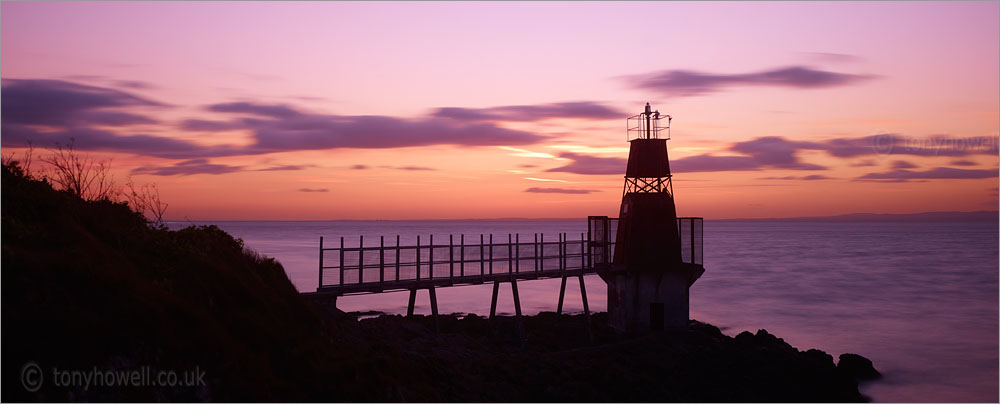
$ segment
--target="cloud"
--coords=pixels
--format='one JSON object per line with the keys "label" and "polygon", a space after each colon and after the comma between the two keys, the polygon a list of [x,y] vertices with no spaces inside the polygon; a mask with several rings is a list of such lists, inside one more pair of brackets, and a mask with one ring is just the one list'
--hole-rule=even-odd
{"label": "cloud", "polygon": [[570,181],[563,180],[557,179],[537,178],[533,177],[524,177],[523,179],[532,181],[547,182],[569,183]]}
{"label": "cloud", "polygon": [[125,80],[109,78],[109,77],[101,75],[69,75],[64,78],[77,81],[100,82],[116,87],[141,90],[146,89],[153,89],[157,87],[149,82],[138,80]]}
{"label": "cloud", "polygon": [[[826,170],[823,166],[799,161],[795,153],[801,149],[813,147],[811,143],[791,141],[778,137],[764,137],[747,141],[734,143],[728,149],[744,155],[737,156],[721,156],[705,154],[671,160],[671,173],[691,172],[746,171],[765,169],[810,170]],[[559,156],[572,160],[568,165],[547,170],[551,172],[565,172],[594,175],[603,174],[624,174],[628,159],[591,156],[566,152]]]}
{"label": "cloud", "polygon": [[525,190],[524,192],[533,193],[546,193],[569,194],[587,194],[599,191],[594,190],[578,189],[552,188],[545,188],[533,187]]}
{"label": "cloud", "polygon": [[146,116],[131,113],[108,111],[93,111],[80,114],[77,118],[82,122],[90,125],[107,126],[123,126],[141,124],[154,124],[159,122]]}
{"label": "cloud", "polygon": [[301,116],[301,113],[286,105],[277,105],[259,104],[248,102],[232,102],[230,103],[222,103],[211,105],[207,109],[214,112],[233,113],[239,113],[281,119],[287,119]]}
{"label": "cloud", "polygon": [[797,150],[813,148],[813,144],[806,142],[790,141],[784,138],[771,136],[758,138],[749,141],[739,142],[732,145],[730,150],[750,155],[754,162],[760,167],[800,170],[822,170],[827,168],[817,165],[798,161],[796,154]]}
{"label": "cloud", "polygon": [[840,53],[826,52],[798,52],[810,58],[819,62],[840,63],[858,62],[864,59],[856,55]]}
{"label": "cloud", "polygon": [[79,81],[105,81],[107,77],[99,75],[78,74],[74,75],[63,76],[67,79]]}
{"label": "cloud", "polygon": [[120,87],[132,89],[151,89],[156,87],[150,83],[144,81],[132,80],[116,80],[112,83]]}
{"label": "cloud", "polygon": [[[824,166],[802,161],[797,154],[801,151],[812,150],[825,152],[835,157],[846,158],[895,154],[900,155],[931,156],[952,156],[982,154],[996,154],[997,144],[995,139],[984,137],[958,138],[943,136],[924,138],[908,138],[898,135],[887,134],[854,138],[836,138],[823,141],[797,141],[774,136],[762,137],[731,144],[727,149],[739,155],[717,155],[710,153],[671,160],[671,171],[675,173],[692,172],[745,171],[768,169],[799,170],[827,170]],[[565,172],[590,175],[623,174],[627,163],[626,159],[614,157],[602,157],[566,152],[558,156],[571,161],[567,165],[546,170],[550,172]],[[896,160],[891,164],[898,174],[883,173],[878,175],[896,175],[907,178],[918,171],[908,171],[918,166],[903,160]],[[874,166],[877,162],[872,159],[851,162],[850,167]],[[933,170],[922,173],[926,175],[966,175]],[[966,166],[976,164],[966,160],[955,160],[952,165]],[[949,177],[925,177],[930,178],[953,178]],[[805,177],[791,177],[798,180]]]}
{"label": "cloud", "polygon": [[236,166],[230,165],[209,163],[206,159],[193,159],[176,163],[169,166],[144,166],[132,170],[132,174],[142,174],[162,176],[184,175],[207,174],[217,175],[245,171],[294,171],[301,170],[307,167],[302,165],[280,165],[256,169],[250,169],[245,166]]}
{"label": "cloud", "polygon": [[803,88],[824,88],[849,85],[875,77],[873,76],[830,72],[802,66],[792,66],[753,73],[735,74],[717,74],[684,70],[671,70],[626,77],[632,87],[644,90],[657,90],[665,94],[677,96],[693,96],[717,91],[727,87],[742,86],[761,86]]}
{"label": "cloud", "polygon": [[998,176],[997,170],[973,169],[961,169],[946,167],[939,167],[930,170],[922,171],[916,171],[901,169],[879,173],[870,173],[856,178],[856,180],[885,180],[893,182],[903,182],[915,179],[970,179],[993,178]]}
{"label": "cloud", "polygon": [[148,117],[117,109],[158,106],[162,104],[115,89],[88,86],[59,80],[30,80],[4,79],[2,95],[2,144],[21,146],[26,140],[41,145],[69,142],[72,137],[78,150],[99,150],[176,159],[193,159],[242,155],[254,155],[290,151],[344,148],[392,148],[440,145],[473,146],[506,146],[532,144],[545,140],[547,136],[501,127],[490,121],[465,121],[431,116],[411,119],[383,116],[349,116],[308,113],[289,105],[256,103],[244,101],[213,104],[205,108],[212,113],[234,116],[229,120],[188,119],[179,123],[178,127],[186,131],[209,132],[239,130],[249,132],[251,143],[246,145],[203,145],[190,141],[144,134],[128,134],[104,129],[100,126],[123,126],[156,122]]}
{"label": "cloud", "polygon": [[325,188],[301,188],[297,190],[298,192],[315,193],[322,193],[329,192],[329,190]]}
{"label": "cloud", "polygon": [[237,122],[216,121],[197,119],[189,119],[181,122],[178,126],[181,129],[189,131],[201,131],[210,132],[225,131],[242,129],[246,126]]}
{"label": "cloud", "polygon": [[42,146],[73,143],[76,150],[103,150],[116,152],[175,159],[185,159],[230,156],[246,154],[245,150],[238,146],[201,146],[185,140],[140,134],[136,135],[121,135],[105,130],[86,128],[75,128],[47,132],[43,132],[24,126],[3,122],[2,133],[2,141],[5,146],[21,146],[29,141],[36,145]]}
{"label": "cloud", "polygon": [[138,107],[163,106],[163,104],[113,89],[83,85],[61,80],[3,79],[0,106],[4,124],[29,125],[38,125],[54,127],[66,127],[76,125],[122,126],[135,124],[156,123],[153,119],[133,113],[107,110],[125,107]]}
{"label": "cloud", "polygon": [[298,165],[278,165],[280,166],[275,166],[264,168],[253,170],[256,171],[290,171],[303,170],[308,166]]}
{"label": "cloud", "polygon": [[[409,171],[432,171],[437,170],[434,168],[418,166],[396,166],[382,165],[378,168],[389,169]],[[367,166],[364,167],[367,168]]]}
{"label": "cloud", "polygon": [[822,180],[835,179],[833,178],[822,175],[809,175],[805,176],[794,176],[772,177],[763,177],[759,179],[766,180],[804,180],[809,181]]}
{"label": "cloud", "polygon": [[243,171],[244,166],[233,166],[221,164],[213,164],[204,159],[193,159],[191,160],[183,161],[170,166],[146,166],[137,168],[132,170],[132,174],[144,174],[162,176],[185,175],[208,174],[216,175],[229,173]]}
{"label": "cloud", "polygon": [[568,152],[559,153],[559,157],[572,160],[565,166],[547,169],[546,172],[563,172],[588,175],[619,174],[623,175],[625,171],[627,160],[621,158],[601,157],[579,154]]}
{"label": "cloud", "polygon": [[867,159],[859,161],[850,164],[849,166],[852,167],[866,167],[873,166],[877,165],[876,161],[872,159]]}
{"label": "cloud", "polygon": [[[910,139],[895,135],[877,135],[857,138],[838,138],[816,142],[790,140],[780,137],[763,137],[732,144],[728,150],[740,153],[746,156],[715,156],[706,154],[684,158],[671,162],[672,171],[678,172],[722,171],[767,169],[822,170],[827,168],[820,165],[800,161],[797,155],[798,151],[809,150],[823,151],[835,157],[846,158],[892,154],[925,156],[944,155],[986,154],[996,153],[996,143],[984,138],[969,138],[959,139],[947,137],[938,137],[922,139]],[[906,161],[898,160],[893,163],[893,169],[909,169],[917,167]],[[851,167],[875,166],[875,160],[870,159],[851,163]]]}
{"label": "cloud", "polygon": [[[711,153],[692,156],[671,160],[672,173],[731,171],[749,171],[767,169],[800,170],[827,170],[825,166],[802,161],[797,154],[801,151],[810,150],[821,151],[840,158],[852,158],[861,156],[900,155],[929,156],[958,156],[984,154],[995,154],[997,150],[997,140],[986,137],[959,138],[944,136],[924,138],[906,138],[900,135],[887,134],[854,138],[837,138],[821,141],[797,141],[774,136],[762,137],[731,144],[727,149],[739,155],[716,155]],[[627,159],[591,156],[566,152],[558,156],[572,161],[567,165],[546,170],[552,172],[567,172],[579,174],[624,174]],[[893,170],[904,170],[898,175],[904,175],[917,166],[907,161],[897,160],[892,163]],[[875,160],[870,159],[850,163],[852,167],[875,166]],[[955,165],[976,165],[963,160],[957,160],[963,162]]]}
{"label": "cloud", "polygon": [[250,130],[256,143],[247,147],[247,153],[265,153],[300,150],[313,150],[337,148],[391,148],[425,146],[446,144],[464,146],[492,146],[530,144],[542,141],[547,137],[518,130],[502,128],[490,122],[466,122],[442,118],[429,118],[407,119],[385,116],[349,116],[310,114],[297,111],[287,106],[244,103],[215,104],[208,108],[213,111],[254,115],[258,117],[230,121],[232,127]]}
{"label": "cloud", "polygon": [[538,158],[542,158],[553,159],[558,157],[549,153],[541,152],[537,152],[525,149],[513,147],[505,146],[499,146],[499,148],[513,152],[508,155],[512,156],[521,157]]}
{"label": "cloud", "polygon": [[[534,144],[550,139],[546,136],[498,126],[505,121],[530,121],[562,117],[619,117],[620,113],[599,103],[583,102],[477,108],[441,108],[427,116],[411,118],[370,115],[351,116],[308,112],[291,105],[242,101],[213,104],[206,107],[216,118],[179,121],[178,128],[193,132],[219,132],[237,130],[247,132],[250,143],[245,145],[204,145],[187,140],[134,132],[129,126],[157,122],[133,110],[166,105],[119,89],[98,87],[57,80],[4,79],[2,95],[2,144],[21,147],[27,140],[39,145],[74,142],[78,150],[101,150],[181,160],[175,165],[139,167],[135,173],[154,175],[222,174],[240,171],[301,170],[304,166],[284,165],[254,169],[248,167],[209,163],[209,158],[305,150],[345,148],[393,148],[438,145],[511,147]],[[673,172],[740,171],[770,169],[799,170],[824,170],[823,166],[802,161],[797,153],[804,150],[822,151],[839,158],[893,154],[921,156],[961,156],[997,153],[997,139],[989,137],[959,138],[940,136],[921,139],[907,138],[897,134],[882,134],[873,136],[812,141],[796,141],[774,136],[733,143],[728,149],[730,155],[704,154],[673,160]],[[996,177],[995,170],[962,170],[948,167],[918,172],[907,162],[896,162],[891,172],[867,174],[858,180],[905,181],[913,179],[978,178]],[[623,174],[627,162],[623,158],[564,152],[558,156],[569,163],[546,171],[584,174]],[[762,84],[797,86],[841,85],[816,79],[814,84],[755,78]],[[733,85],[731,81],[708,80],[713,89]],[[414,171],[434,169],[420,166],[385,167]],[[976,165],[969,160],[954,160],[956,166]],[[366,169],[370,167],[359,164],[349,168]]]}
{"label": "cloud", "polygon": [[839,138],[833,139],[823,142],[823,149],[829,153],[837,157],[851,157],[884,154],[891,150],[894,135],[875,135],[858,138]]}
{"label": "cloud", "polygon": [[761,168],[761,164],[750,156],[718,156],[707,154],[692,156],[675,160],[671,162],[671,172],[704,172],[727,171],[740,171],[757,170]]}
{"label": "cloud", "polygon": [[[836,138],[817,142],[793,141],[778,137],[766,137],[744,142],[735,143],[730,150],[752,155],[754,161],[770,168],[801,169],[824,169],[814,164],[799,162],[794,154],[801,150],[813,150],[822,151],[839,158],[851,158],[865,156],[905,155],[920,156],[959,156],[983,154],[997,154],[997,140],[989,137],[975,137],[961,138],[946,136],[936,136],[925,138],[909,138],[894,134],[882,134],[855,138]],[[891,168],[898,170],[905,170],[917,168],[915,164],[902,160],[894,160]],[[875,166],[875,160],[868,159],[849,164],[853,167]]]}
{"label": "cloud", "polygon": [[365,170],[369,168],[369,166],[361,164],[356,164],[349,167],[349,168],[353,170]]}
{"label": "cloud", "polygon": [[950,162],[950,165],[959,166],[974,166],[978,164],[974,162],[967,160],[954,160]]}
{"label": "cloud", "polygon": [[537,121],[546,119],[561,118],[596,119],[619,119],[628,115],[624,113],[596,102],[565,102],[536,105],[526,105],[504,106],[478,109],[453,107],[449,108],[441,108],[432,113],[433,117],[457,119],[467,121]]}
{"label": "cloud", "polygon": [[997,139],[990,137],[967,137],[937,136],[922,138],[910,138],[895,134],[877,134],[877,135],[855,138],[837,138],[818,143],[814,148],[824,150],[836,157],[850,157],[876,155],[953,156],[951,157],[981,154],[997,154]]}

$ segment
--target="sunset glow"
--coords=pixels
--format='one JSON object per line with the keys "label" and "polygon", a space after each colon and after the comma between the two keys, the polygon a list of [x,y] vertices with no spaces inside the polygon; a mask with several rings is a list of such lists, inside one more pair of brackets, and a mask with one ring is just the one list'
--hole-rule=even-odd
{"label": "sunset glow", "polygon": [[366,219],[565,218],[618,214],[627,152],[625,117],[639,113],[646,102],[674,118],[669,148],[679,215],[709,218],[820,216],[862,212],[883,213],[996,210],[1000,47],[996,2],[844,3],[265,3],[2,3],[2,8],[2,143],[4,154],[19,151],[30,140],[38,149],[73,138],[76,148],[113,162],[117,178],[158,184],[172,220],[278,219],[283,220]]}

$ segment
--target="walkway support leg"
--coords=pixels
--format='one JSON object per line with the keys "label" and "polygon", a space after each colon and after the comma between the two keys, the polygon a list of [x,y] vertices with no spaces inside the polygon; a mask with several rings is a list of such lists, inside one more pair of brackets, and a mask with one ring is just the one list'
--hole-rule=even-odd
{"label": "walkway support leg", "polygon": [[521,307],[519,297],[516,280],[512,276],[511,281],[512,292],[515,306],[516,320],[516,325],[519,339],[523,341],[525,339],[524,330]]}
{"label": "walkway support leg", "polygon": [[432,314],[434,322],[435,333],[440,333],[439,321],[438,304],[437,306],[436,292],[434,287],[430,286],[428,290],[431,307]]}
{"label": "walkway support leg", "polygon": [[412,317],[414,313],[414,309],[416,296],[416,289],[411,289],[410,292],[409,297],[409,301],[407,311],[407,317]]}
{"label": "walkway support leg", "polygon": [[592,331],[590,315],[588,302],[583,274],[581,273],[579,276],[580,287],[583,304],[587,330],[588,336],[593,343],[594,337]]}
{"label": "walkway support leg", "polygon": [[490,315],[489,319],[491,320],[495,317],[496,313],[497,301],[498,297],[499,285],[500,281],[494,281],[491,306]]}
{"label": "walkway support leg", "polygon": [[513,278],[510,283],[511,283],[512,291],[515,307],[516,317],[520,318],[522,314],[518,291],[517,286],[517,281]]}
{"label": "walkway support leg", "polygon": [[567,281],[567,277],[563,276],[561,280],[561,284],[557,308],[557,316],[562,314],[566,285]]}

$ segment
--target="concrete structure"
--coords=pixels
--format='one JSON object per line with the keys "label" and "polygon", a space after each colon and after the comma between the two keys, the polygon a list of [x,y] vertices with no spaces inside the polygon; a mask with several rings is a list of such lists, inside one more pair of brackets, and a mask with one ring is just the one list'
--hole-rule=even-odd
{"label": "concrete structure", "polygon": [[[599,273],[608,285],[608,312],[610,325],[623,332],[686,328],[689,318],[689,288],[705,271],[699,260],[681,258],[687,251],[682,245],[680,232],[685,229],[678,225],[673,193],[666,142],[669,138],[669,116],[661,115],[647,104],[644,112],[629,119],[628,134],[630,149],[612,262],[613,270]],[[696,247],[691,243],[690,251],[693,255]],[[664,117],[668,124],[660,125]]]}

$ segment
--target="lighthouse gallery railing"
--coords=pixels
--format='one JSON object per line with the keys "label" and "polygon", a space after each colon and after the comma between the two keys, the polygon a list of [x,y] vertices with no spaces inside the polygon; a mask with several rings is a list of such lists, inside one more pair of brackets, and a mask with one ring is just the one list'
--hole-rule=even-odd
{"label": "lighthouse gallery railing", "polygon": [[[588,221],[588,240],[592,257],[591,261],[597,265],[605,265],[614,262],[614,247],[617,234],[618,218],[611,218],[604,216],[589,216]],[[703,265],[703,218],[697,217],[679,217],[676,222],[681,245],[681,256],[682,262]]]}
{"label": "lighthouse gallery railing", "polygon": [[[319,289],[345,289],[344,293],[367,293],[406,288],[414,283],[430,281],[447,284],[464,284],[481,283],[501,277],[514,275],[520,279],[547,278],[582,272],[591,273],[610,268],[613,257],[618,218],[591,216],[588,220],[588,232],[579,234],[579,239],[570,240],[567,233],[558,234],[555,238],[537,233],[530,239],[511,234],[502,241],[492,235],[473,238],[449,236],[446,244],[431,237],[423,239],[418,235],[416,245],[401,245],[399,236],[389,239],[382,237],[376,239],[359,237],[357,246],[347,247],[342,236],[336,246],[325,245],[323,237],[320,238],[319,261]],[[684,262],[702,264],[702,250],[703,218],[678,218],[677,225],[681,236],[682,258]]]}

